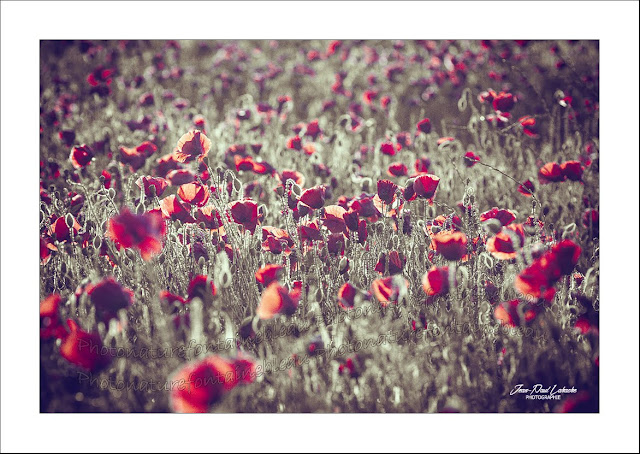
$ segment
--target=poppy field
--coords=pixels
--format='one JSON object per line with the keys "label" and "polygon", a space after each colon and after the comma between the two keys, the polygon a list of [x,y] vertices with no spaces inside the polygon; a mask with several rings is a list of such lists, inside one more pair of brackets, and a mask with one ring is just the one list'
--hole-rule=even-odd
{"label": "poppy field", "polygon": [[502,413],[599,412],[599,41],[242,40],[238,41],[40,41],[40,412],[304,413]]}

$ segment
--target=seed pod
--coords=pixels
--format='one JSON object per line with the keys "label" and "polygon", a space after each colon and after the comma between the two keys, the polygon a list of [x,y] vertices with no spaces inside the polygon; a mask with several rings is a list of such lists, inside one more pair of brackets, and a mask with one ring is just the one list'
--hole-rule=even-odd
{"label": "seed pod", "polygon": [[339,272],[342,274],[346,273],[349,269],[350,263],[349,264],[349,259],[346,257],[342,257],[339,264]]}
{"label": "seed pod", "polygon": [[70,230],[72,229],[74,224],[74,220],[73,216],[69,213],[65,216],[65,222],[67,226]]}
{"label": "seed pod", "polygon": [[145,208],[142,202],[141,203],[137,205],[136,210],[136,214],[140,215],[144,213],[145,209]]}
{"label": "seed pod", "polygon": [[201,256],[198,260],[198,265],[200,269],[204,268],[206,262],[204,257]]}
{"label": "seed pod", "polygon": [[302,194],[302,190],[300,186],[298,184],[294,183],[292,184],[291,185],[291,192],[297,197],[295,198],[300,198]]}
{"label": "seed pod", "polygon": [[134,259],[135,261],[135,254],[132,249],[125,249],[125,253],[128,258],[133,261]]}
{"label": "seed pod", "polygon": [[318,288],[315,293],[314,297],[316,302],[322,302],[323,298],[323,293],[322,288]]}
{"label": "seed pod", "polygon": [[283,196],[284,194],[284,187],[282,186],[278,186],[276,189],[276,191],[279,196]]}
{"label": "seed pod", "polygon": [[116,195],[116,193],[115,189],[111,187],[112,188],[109,188],[107,192],[109,197],[109,198],[114,199]]}

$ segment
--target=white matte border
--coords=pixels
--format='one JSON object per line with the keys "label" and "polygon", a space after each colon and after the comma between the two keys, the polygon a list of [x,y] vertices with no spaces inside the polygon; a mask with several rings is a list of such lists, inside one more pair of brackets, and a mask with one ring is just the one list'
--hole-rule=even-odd
{"label": "white matte border", "polygon": [[[1,2],[1,85],[1,230],[2,450],[90,451],[113,450],[213,450],[302,451],[334,448],[379,450],[506,451],[531,449],[621,451],[638,451],[638,136],[638,2],[7,2]],[[233,39],[371,38],[380,39],[601,39],[601,288],[601,411],[600,415],[214,415],[204,417],[168,415],[39,415],[39,338],[35,310],[39,283],[36,255],[37,207],[39,39],[104,39]]]}

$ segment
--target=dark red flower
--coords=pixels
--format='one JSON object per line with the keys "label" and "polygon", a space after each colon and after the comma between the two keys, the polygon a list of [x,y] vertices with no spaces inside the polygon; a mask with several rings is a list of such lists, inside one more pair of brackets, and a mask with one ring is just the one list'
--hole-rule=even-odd
{"label": "dark red flower", "polygon": [[294,243],[286,230],[270,226],[262,226],[262,246],[263,250],[271,252],[275,254],[279,254],[288,249],[294,246]]}
{"label": "dark red flower", "polygon": [[535,187],[532,182],[528,179],[522,184],[518,186],[518,192],[519,192],[526,197],[531,197],[534,191],[535,191]]}
{"label": "dark red flower", "polygon": [[84,144],[79,146],[71,148],[70,156],[69,158],[74,168],[79,169],[84,167],[88,165],[92,160],[94,156],[93,150],[87,145]]}
{"label": "dark red flower", "polygon": [[174,152],[161,157],[156,160],[156,166],[154,172],[155,176],[166,177],[170,171],[178,169],[181,165],[175,158]]}
{"label": "dark red flower", "polygon": [[333,256],[343,255],[345,246],[344,236],[341,232],[336,234],[330,234],[327,239],[327,249],[329,253]]}
{"label": "dark red flower", "polygon": [[322,234],[319,229],[318,222],[316,221],[307,221],[309,222],[299,224],[299,233],[301,241],[313,241],[322,240],[323,238]]}
{"label": "dark red flower", "polygon": [[102,341],[98,333],[92,333],[81,330],[75,321],[69,319],[67,322],[70,331],[63,340],[59,350],[62,357],[71,363],[79,367],[88,371],[96,371],[110,363],[111,356],[104,351]]}
{"label": "dark red flower", "polygon": [[414,179],[413,184],[413,189],[416,195],[421,198],[432,199],[435,195],[440,180],[437,176],[428,174],[424,174],[419,176]]}
{"label": "dark red flower", "polygon": [[474,154],[472,151],[467,151],[463,159],[464,164],[468,167],[472,167],[478,163],[479,161],[480,163],[480,158],[479,156]]}
{"label": "dark red flower", "polygon": [[421,133],[428,134],[431,132],[432,126],[431,128],[431,123],[429,118],[424,118],[417,123],[417,130],[421,132]]}
{"label": "dark red flower", "polygon": [[359,217],[358,212],[352,209],[350,209],[350,210],[343,214],[343,218],[347,227],[350,231],[354,232],[358,230],[358,225]]}
{"label": "dark red flower", "polygon": [[357,288],[348,282],[341,286],[338,292],[338,303],[342,309],[349,310],[354,308],[355,304],[355,299],[359,292]]}
{"label": "dark red flower", "polygon": [[244,200],[232,202],[230,205],[231,215],[235,223],[240,224],[247,230],[253,233],[258,223],[258,208],[257,203],[250,199],[244,199]]}
{"label": "dark red flower", "polygon": [[584,170],[580,161],[566,161],[560,165],[562,174],[570,181],[581,181],[582,179],[583,170]]}
{"label": "dark red flower", "polygon": [[199,207],[206,205],[210,195],[209,188],[205,185],[198,183],[189,183],[180,186],[176,194],[185,202]]}
{"label": "dark red flower", "polygon": [[207,155],[211,147],[211,142],[204,133],[198,130],[193,131],[190,131],[182,136],[177,143],[177,148],[174,153],[177,161],[182,163],[194,161],[197,158],[201,163]]}
{"label": "dark red flower", "polygon": [[485,212],[480,215],[480,221],[484,222],[490,219],[497,219],[504,226],[508,225],[516,219],[515,215],[512,211],[505,209],[499,209],[495,207],[490,210]]}
{"label": "dark red flower", "polygon": [[169,183],[163,178],[156,177],[140,176],[136,181],[136,185],[142,190],[144,190],[145,196],[149,198],[153,198],[154,196],[161,197]]}
{"label": "dark red flower", "polygon": [[443,267],[438,267],[434,266],[422,277],[422,283],[423,289],[428,296],[442,295],[447,293],[449,290],[449,270],[447,266]]}
{"label": "dark red flower", "polygon": [[218,211],[215,210],[213,206],[206,206],[198,209],[197,208],[195,217],[198,223],[203,222],[206,229],[219,229],[222,225],[222,220]]}
{"label": "dark red flower", "polygon": [[344,208],[337,205],[331,205],[324,208],[324,212],[321,218],[323,225],[330,231],[335,234],[340,233],[346,232],[346,225],[344,219],[344,214],[347,212]]}
{"label": "dark red flower", "polygon": [[288,149],[291,149],[299,151],[302,150],[302,142],[300,137],[296,135],[296,136],[292,137],[288,139],[286,145]]}
{"label": "dark red flower", "polygon": [[534,310],[525,308],[526,304],[517,299],[506,302],[503,302],[497,305],[494,310],[494,315],[497,321],[498,321],[504,326],[513,327],[517,327],[521,325],[523,321],[527,323],[533,320],[537,316]]}
{"label": "dark red flower", "polygon": [[160,210],[164,219],[179,220],[185,223],[195,223],[195,219],[190,215],[190,210],[181,203],[175,195],[171,195],[160,200]]}
{"label": "dark red flower", "polygon": [[530,116],[526,116],[519,119],[518,121],[520,124],[524,133],[525,134],[531,137],[538,137],[535,118]]}
{"label": "dark red flower", "polygon": [[[486,248],[493,256],[500,260],[507,260],[515,258],[517,254],[517,250],[524,246],[524,230],[522,224],[511,224],[493,237],[487,240]],[[513,238],[517,238],[517,242],[514,243]]]}
{"label": "dark red flower", "polygon": [[395,145],[391,142],[385,142],[380,145],[380,152],[385,155],[392,156],[394,156],[401,148],[399,144],[395,144]]}
{"label": "dark red flower", "polygon": [[[184,366],[170,377],[170,383],[178,383],[182,385],[171,387],[170,404],[172,411],[179,413],[205,413],[227,393],[238,384],[249,381],[246,377],[252,373],[253,367],[248,367],[244,364],[237,366],[234,361],[225,359],[219,356],[211,355],[201,361]],[[240,374],[242,370],[250,373]]]}
{"label": "dark red flower", "polygon": [[358,241],[360,244],[364,244],[368,236],[367,224],[366,220],[362,219],[360,219],[358,225]]}
{"label": "dark red flower", "polygon": [[408,281],[398,276],[391,276],[377,279],[372,282],[372,289],[373,293],[382,305],[386,306],[390,303],[397,303],[398,300],[401,294],[406,291],[409,285]]}
{"label": "dark red flower", "polygon": [[398,162],[393,162],[395,163],[390,164],[388,168],[387,172],[389,176],[394,177],[404,176],[408,174],[408,169],[406,165],[402,163]]}
{"label": "dark red flower", "polygon": [[256,312],[259,318],[264,319],[272,319],[276,314],[293,315],[297,309],[301,293],[300,289],[287,290],[287,288],[280,286],[278,282],[273,282],[263,291],[260,303]]}
{"label": "dark red flower", "polygon": [[391,204],[395,199],[395,191],[397,190],[398,186],[390,180],[379,180],[377,183],[377,192],[378,196],[383,202],[387,204]]}
{"label": "dark red flower", "polygon": [[113,318],[117,318],[120,310],[129,308],[133,302],[133,293],[131,290],[124,288],[113,277],[108,277],[96,284],[89,284],[85,289],[86,293],[89,297],[96,311],[96,315],[97,319],[106,322]]}
{"label": "dark red flower", "polygon": [[135,171],[136,171],[143,167],[147,158],[157,151],[157,146],[151,142],[146,141],[134,148],[120,147],[119,150],[121,163],[128,164]]}
{"label": "dark red flower", "polygon": [[61,130],[58,135],[60,139],[65,146],[69,147],[74,143],[76,135],[74,131],[72,130]]}
{"label": "dark red flower", "polygon": [[508,112],[512,109],[515,104],[515,98],[511,93],[501,92],[493,99],[492,105],[495,111]]}
{"label": "dark red flower", "polygon": [[55,338],[60,339],[64,338],[67,334],[65,329],[61,322],[59,309],[62,302],[62,297],[58,294],[51,294],[40,303],[40,337],[43,339]]}
{"label": "dark red flower", "polygon": [[255,276],[257,281],[266,287],[274,281],[278,281],[282,275],[285,268],[281,265],[273,264],[267,264],[256,271]]}
{"label": "dark red flower", "polygon": [[539,183],[543,185],[548,184],[554,182],[562,182],[566,180],[566,176],[563,172],[561,167],[558,163],[554,162],[549,162],[539,169],[538,175],[538,179]]}
{"label": "dark red flower", "polygon": [[179,186],[190,183],[196,181],[196,175],[192,171],[185,169],[176,169],[171,171],[166,174],[166,179],[171,186]]}
{"label": "dark red flower", "polygon": [[302,194],[299,201],[313,209],[321,209],[324,205],[326,188],[322,185],[321,185],[305,190]]}
{"label": "dark red flower", "polygon": [[109,220],[107,230],[107,237],[111,239],[120,248],[135,248],[139,250],[143,260],[148,260],[153,256],[161,252],[163,239],[166,234],[166,227],[165,222],[160,215],[155,212],[149,212],[138,215],[132,213],[125,207],[119,215],[115,216]]}
{"label": "dark red flower", "polygon": [[55,234],[55,239],[60,242],[71,241],[71,232],[75,238],[81,228],[80,224],[77,221],[71,214],[66,215],[68,216],[59,217],[52,225],[50,229],[49,234]]}
{"label": "dark red flower", "polygon": [[465,234],[461,232],[448,232],[444,231],[438,233],[433,236],[431,245],[434,250],[448,260],[455,261],[462,259],[467,254],[467,238]]}
{"label": "dark red flower", "polygon": [[210,277],[203,275],[197,275],[190,281],[187,292],[189,301],[190,300],[197,297],[205,301],[209,300],[216,295],[217,291],[213,281]]}

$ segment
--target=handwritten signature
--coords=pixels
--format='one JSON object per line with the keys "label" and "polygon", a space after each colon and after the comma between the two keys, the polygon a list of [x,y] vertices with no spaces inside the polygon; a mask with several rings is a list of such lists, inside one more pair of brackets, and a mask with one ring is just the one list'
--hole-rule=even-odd
{"label": "handwritten signature", "polygon": [[565,387],[560,387],[556,384],[549,386],[545,386],[541,384],[536,384],[531,388],[525,388],[523,384],[517,384],[510,392],[511,396],[518,394],[524,394],[530,396],[536,395],[540,395],[553,396],[563,394],[575,394],[578,390],[573,386],[569,388]]}

